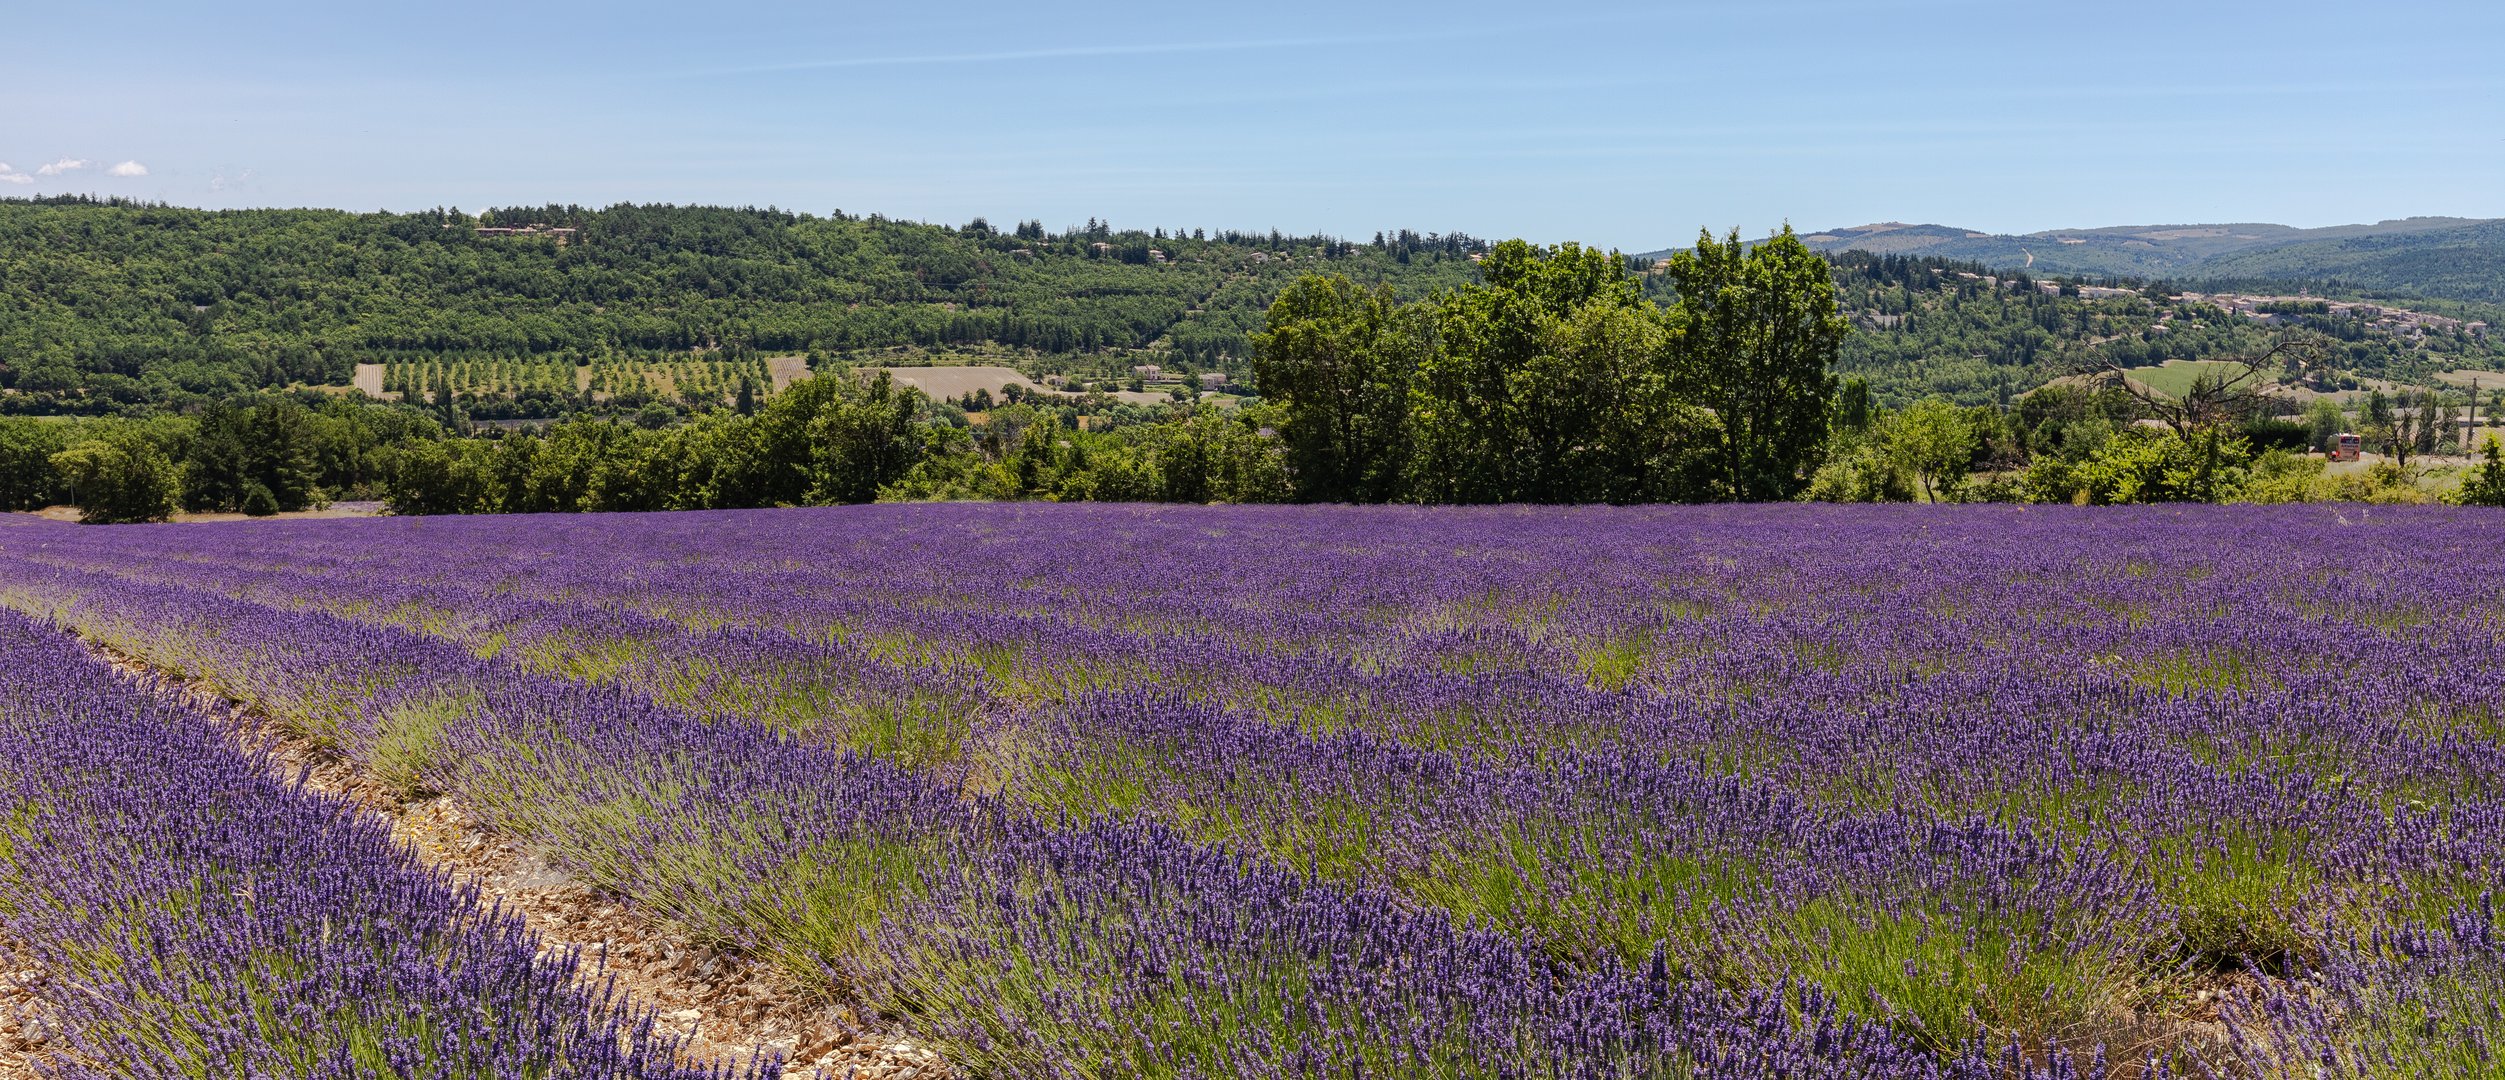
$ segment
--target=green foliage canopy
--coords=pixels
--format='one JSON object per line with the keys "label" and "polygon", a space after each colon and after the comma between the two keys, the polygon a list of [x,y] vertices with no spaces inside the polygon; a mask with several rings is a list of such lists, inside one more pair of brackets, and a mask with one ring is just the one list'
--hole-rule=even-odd
{"label": "green foliage canopy", "polygon": [[1281,294],[1256,342],[1255,371],[1266,399],[1277,408],[1294,494],[1306,500],[1457,502],[1632,502],[1707,498],[1786,499],[1802,488],[1822,452],[1834,382],[1830,369],[1845,331],[1824,262],[1787,236],[1749,249],[1734,236],[1675,258],[1669,273],[1682,289],[1668,308],[1650,302],[1629,259],[1572,244],[1543,249],[1516,240],[1495,246],[1481,266],[1483,280],[1403,305],[1388,291],[1328,277],[1308,277]]}

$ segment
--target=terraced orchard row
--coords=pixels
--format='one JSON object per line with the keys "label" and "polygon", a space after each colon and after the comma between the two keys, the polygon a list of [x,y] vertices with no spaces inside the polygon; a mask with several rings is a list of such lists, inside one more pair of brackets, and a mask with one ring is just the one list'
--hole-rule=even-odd
{"label": "terraced orchard row", "polygon": [[[2505,930],[2491,896],[2505,868],[2505,517],[2475,510],[1826,508],[1479,510],[960,505],[692,514],[343,521],[120,528],[0,526],[0,602],[168,673],[209,682],[412,794],[443,793],[550,861],[688,935],[775,963],[799,985],[879,1011],[975,1077],[2505,1076]],[[0,865],[11,886],[62,872],[60,851],[138,828],[45,785],[94,772],[20,764],[95,751],[70,721],[105,684],[39,677],[11,684]],[[366,900],[307,896],[256,954],[310,973],[342,963],[309,928],[346,918],[382,947],[440,956],[441,933],[340,912]],[[49,901],[0,900],[0,928],[111,995],[137,937],[68,941]],[[210,745],[136,739],[126,773],[157,807],[213,801],[216,781],[189,775]],[[315,1012],[322,1045],[361,1046],[355,1018]],[[441,1056],[397,1075],[500,1075]],[[264,854],[175,845],[218,867]],[[187,910],[192,892],[117,910]]]}

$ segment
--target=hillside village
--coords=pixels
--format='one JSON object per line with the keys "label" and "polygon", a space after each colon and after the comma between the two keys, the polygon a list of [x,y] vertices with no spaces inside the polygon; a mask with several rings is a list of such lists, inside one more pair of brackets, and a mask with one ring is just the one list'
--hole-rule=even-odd
{"label": "hillside village", "polygon": [[2422,340],[2430,333],[2464,334],[2484,338],[2491,327],[2485,320],[2467,320],[2376,302],[2327,300],[2305,295],[2266,295],[2184,292],[2172,297],[2178,303],[2208,303],[2266,325],[2296,325],[2308,314],[2355,320],[2382,331]]}

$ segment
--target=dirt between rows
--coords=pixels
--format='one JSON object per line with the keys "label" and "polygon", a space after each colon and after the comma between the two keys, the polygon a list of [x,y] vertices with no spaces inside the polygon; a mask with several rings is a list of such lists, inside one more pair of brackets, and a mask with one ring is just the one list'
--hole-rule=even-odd
{"label": "dirt between rows", "polygon": [[57,1034],[50,1005],[43,996],[47,983],[45,970],[22,957],[9,938],[0,935],[0,1080],[35,1080],[42,1053]]}
{"label": "dirt between rows", "polygon": [[[290,736],[266,714],[195,685],[168,680],[162,684],[207,715],[227,718],[226,732],[243,748],[268,750],[275,771],[291,780],[302,772],[310,789],[339,796],[378,816],[422,862],[478,887],[483,899],[521,916],[541,940],[544,955],[574,950],[586,984],[612,978],[634,1008],[654,1011],[659,1032],[688,1039],[684,1055],[691,1063],[714,1062],[742,1065],[769,1055],[787,1062],[786,1076],[855,1080],[940,1080],[957,1076],[939,1054],[799,985],[778,970],[740,955],[692,943],[672,928],[577,880],[476,820],[447,796],[405,802],[345,759]],[[21,1060],[35,1047],[0,1025],[0,1080],[32,1078],[32,1071],[11,1072],[12,1041]],[[100,657],[134,679],[162,678],[154,669],[90,643]],[[10,975],[0,974],[0,1018],[12,1008]],[[41,1010],[40,992],[21,991],[28,1010]],[[0,940],[0,972],[11,971],[5,940]],[[41,972],[30,972],[34,986],[41,987]]]}

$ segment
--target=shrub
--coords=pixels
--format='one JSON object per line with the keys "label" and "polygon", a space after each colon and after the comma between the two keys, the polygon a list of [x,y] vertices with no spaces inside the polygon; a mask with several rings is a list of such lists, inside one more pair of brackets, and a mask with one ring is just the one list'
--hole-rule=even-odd
{"label": "shrub", "polygon": [[249,516],[260,517],[273,516],[281,511],[276,497],[267,486],[255,482],[246,485],[240,506],[241,512]]}
{"label": "shrub", "polygon": [[2465,472],[2460,486],[2447,496],[2446,501],[2459,505],[2474,506],[2505,507],[2505,447],[2501,447],[2496,436],[2490,434],[2481,447],[2482,462]]}

